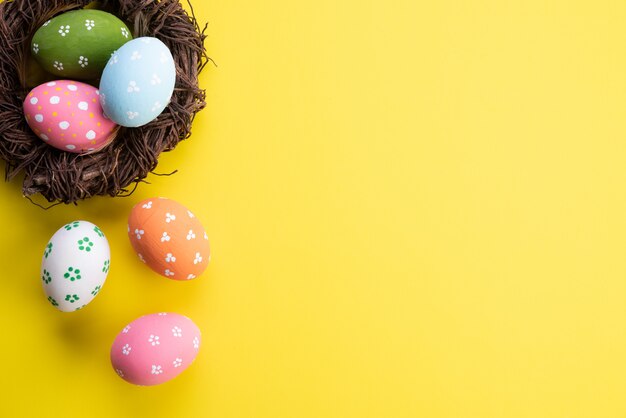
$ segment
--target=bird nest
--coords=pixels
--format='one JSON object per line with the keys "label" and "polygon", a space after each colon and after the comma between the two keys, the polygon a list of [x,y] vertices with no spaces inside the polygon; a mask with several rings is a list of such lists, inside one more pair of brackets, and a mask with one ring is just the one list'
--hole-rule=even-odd
{"label": "bird nest", "polygon": [[[130,193],[156,168],[160,154],[175,148],[178,143],[190,137],[192,124],[195,114],[205,107],[205,92],[198,87],[198,76],[208,61],[204,45],[206,25],[201,29],[189,3],[189,14],[178,0],[126,0],[93,2],[89,0],[5,0],[0,5],[0,156],[6,163],[6,179],[11,180],[23,173],[23,193],[26,198],[40,193],[48,202],[73,203],[98,195],[118,196]],[[31,89],[37,85],[55,78],[49,75],[43,77],[30,53],[30,43],[35,31],[48,20],[61,13],[88,6],[106,11],[117,16],[132,29],[134,37],[149,36],[158,38],[169,47],[175,62],[177,79],[171,103],[156,120],[140,128],[121,128],[110,145],[96,153],[80,155],[64,152],[49,146],[37,137],[28,126],[23,113],[23,102]]]}

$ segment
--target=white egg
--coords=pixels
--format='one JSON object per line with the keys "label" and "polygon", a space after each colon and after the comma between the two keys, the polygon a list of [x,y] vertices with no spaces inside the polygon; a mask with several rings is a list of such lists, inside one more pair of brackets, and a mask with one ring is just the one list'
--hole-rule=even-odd
{"label": "white egg", "polygon": [[49,302],[58,309],[64,312],[77,311],[92,301],[99,292],[104,284],[110,267],[110,249],[107,239],[101,230],[92,223],[83,220],[71,222],[59,229],[52,237],[46,246],[42,260],[41,271],[41,279]]}

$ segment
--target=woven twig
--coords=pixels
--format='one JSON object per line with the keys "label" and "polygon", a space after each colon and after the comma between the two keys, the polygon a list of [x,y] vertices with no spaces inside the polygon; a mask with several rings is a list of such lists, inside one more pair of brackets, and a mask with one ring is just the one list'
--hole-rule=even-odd
{"label": "woven twig", "polygon": [[198,75],[208,60],[204,44],[206,27],[200,27],[193,14],[189,15],[177,0],[124,0],[99,2],[98,7],[116,15],[133,29],[134,37],[151,36],[159,38],[170,48],[176,64],[177,79],[174,93],[170,104],[158,119],[140,128],[121,128],[115,140],[103,150],[89,155],[77,155],[58,150],[44,143],[31,131],[24,118],[22,104],[33,85],[29,85],[28,74],[32,61],[30,55],[30,41],[36,30],[49,19],[63,12],[84,7],[92,1],[64,0],[13,0],[0,3],[0,155],[6,162],[6,181],[11,180],[23,172],[23,194],[28,197],[39,193],[50,202],[73,203],[97,195],[119,196],[134,190],[133,183],[140,183],[156,168],[160,153],[174,149],[178,143],[190,136],[192,123],[196,113],[205,107],[205,92],[198,87]]}

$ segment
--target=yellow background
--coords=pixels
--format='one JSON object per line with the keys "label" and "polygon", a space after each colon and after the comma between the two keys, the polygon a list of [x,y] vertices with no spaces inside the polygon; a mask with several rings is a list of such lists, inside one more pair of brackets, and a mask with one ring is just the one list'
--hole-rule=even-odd
{"label": "yellow background", "polygon": [[[407,0],[319,1],[197,0],[194,5],[201,21],[210,23],[207,48],[219,67],[208,67],[200,81],[208,92],[208,108],[197,117],[192,138],[161,158],[158,172],[180,171],[171,178],[152,177],[129,199],[100,198],[43,212],[21,197],[19,181],[1,185],[0,296],[0,416],[205,417],[225,418],[626,417],[626,91],[626,4],[622,1],[415,1]],[[126,237],[126,217],[136,201],[156,194],[176,199],[198,213],[211,238],[214,260],[204,276],[191,283],[173,282],[152,273],[137,260]],[[204,344],[195,364],[176,380],[154,388],[133,387],[117,377],[109,364],[109,346],[123,326],[140,315],[165,310],[189,315],[203,330]],[[112,269],[101,295],[83,311],[64,315],[47,305],[38,274],[43,247],[57,228],[74,219],[87,219],[101,226],[112,245]]]}

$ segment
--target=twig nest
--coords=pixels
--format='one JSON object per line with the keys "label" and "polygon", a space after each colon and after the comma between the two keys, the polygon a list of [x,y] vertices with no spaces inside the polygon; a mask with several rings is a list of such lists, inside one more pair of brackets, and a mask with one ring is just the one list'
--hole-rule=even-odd
{"label": "twig nest", "polygon": [[[198,87],[198,75],[208,60],[204,44],[206,26],[201,29],[192,12],[188,14],[178,0],[133,0],[103,1],[95,4],[96,8],[115,15],[132,31],[133,37],[156,37],[168,47],[174,60],[176,75],[175,88],[169,104],[156,120],[137,128],[120,127],[115,140],[98,152],[83,154],[68,153],[49,146],[29,128],[22,107],[31,89],[43,83],[54,80],[59,77],[43,72],[33,58],[31,41],[37,30],[54,17],[66,12],[94,6],[91,1],[47,0],[14,0],[0,3],[0,35],[4,41],[0,47],[0,154],[6,163],[6,179],[11,180],[23,173],[23,194],[28,197],[39,193],[50,202],[73,203],[97,195],[119,196],[129,193],[155,169],[161,152],[173,150],[179,142],[190,137],[192,123],[196,113],[205,107],[205,92]],[[98,80],[93,80],[93,85],[98,87]]]}

